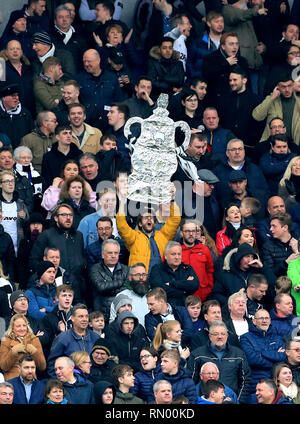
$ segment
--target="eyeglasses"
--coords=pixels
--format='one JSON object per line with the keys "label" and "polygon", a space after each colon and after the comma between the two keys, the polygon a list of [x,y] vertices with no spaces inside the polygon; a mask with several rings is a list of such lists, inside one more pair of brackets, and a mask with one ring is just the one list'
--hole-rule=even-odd
{"label": "eyeglasses", "polygon": [[275,126],[271,126],[270,129],[282,129],[286,127],[283,125],[273,125]]}
{"label": "eyeglasses", "polygon": [[140,358],[140,360],[145,359],[147,359],[153,356],[150,354],[144,354],[146,355],[141,355]]}
{"label": "eyeglasses", "polygon": [[294,352],[300,353],[300,348],[291,348],[289,349],[285,349],[287,350],[296,351]]}
{"label": "eyeglasses", "polygon": [[240,152],[244,150],[244,148],[242,147],[238,147],[240,148],[233,148],[227,149],[228,151],[235,152]]}
{"label": "eyeglasses", "polygon": [[19,159],[26,160],[30,160],[33,158],[30,156],[20,156]]}
{"label": "eyeglasses", "polygon": [[61,216],[64,218],[69,217],[73,217],[73,214],[71,213],[60,213],[56,215]]}
{"label": "eyeglasses", "polygon": [[108,356],[106,352],[94,352],[92,353],[96,356]]}
{"label": "eyeglasses", "polygon": [[181,232],[186,233],[190,233],[194,234],[197,233],[197,230],[184,230]]}
{"label": "eyeglasses", "polygon": [[14,184],[15,182],[15,180],[13,179],[11,180],[4,180],[3,179],[2,184]]}
{"label": "eyeglasses", "polygon": [[146,273],[135,273],[137,274],[132,274],[132,276],[139,278],[143,277],[144,278],[148,276],[148,274]]}
{"label": "eyeglasses", "polygon": [[218,336],[227,336],[227,333],[223,332],[221,333],[211,333],[211,336],[217,337]]}
{"label": "eyeglasses", "polygon": [[271,320],[270,319],[270,317],[259,317],[254,319],[258,320],[265,321]]}
{"label": "eyeglasses", "polygon": [[298,51],[296,52],[289,52],[288,55],[299,56],[300,56],[300,52]]}

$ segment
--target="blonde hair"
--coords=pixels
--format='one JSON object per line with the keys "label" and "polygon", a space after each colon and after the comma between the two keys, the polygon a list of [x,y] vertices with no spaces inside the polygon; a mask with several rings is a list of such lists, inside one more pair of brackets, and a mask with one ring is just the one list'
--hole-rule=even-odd
{"label": "blonde hair", "polygon": [[291,170],[294,163],[298,160],[300,160],[300,156],[295,156],[297,157],[292,158],[289,163],[284,173],[282,178],[279,183],[279,186],[285,187],[285,180],[287,179],[289,180],[291,176],[292,172]]}
{"label": "blonde hair", "polygon": [[2,184],[3,179],[3,175],[9,175],[13,177],[15,181],[15,175],[13,171],[11,170],[2,170],[0,173],[0,180]]}
{"label": "blonde hair", "polygon": [[89,354],[85,351],[75,351],[69,356],[70,358],[74,363],[76,367],[79,367],[84,361],[89,360],[90,360],[90,358]]}
{"label": "blonde hair", "polygon": [[167,339],[167,333],[169,333],[175,326],[180,325],[179,321],[175,320],[168,320],[163,323],[159,323],[156,330],[154,338],[152,344],[155,350],[158,350],[162,344],[165,339]]}
{"label": "blonde hair", "polygon": [[17,340],[17,336],[15,334],[13,328],[14,328],[14,324],[17,319],[23,319],[27,326],[27,334],[34,334],[29,324],[27,319],[24,315],[20,314],[16,314],[11,318],[7,331],[5,332],[5,336],[11,338],[15,340]]}

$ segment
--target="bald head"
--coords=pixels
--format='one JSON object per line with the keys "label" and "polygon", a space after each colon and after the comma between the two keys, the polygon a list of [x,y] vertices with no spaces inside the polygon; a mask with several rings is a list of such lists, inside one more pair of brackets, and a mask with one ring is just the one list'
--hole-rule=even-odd
{"label": "bald head", "polygon": [[286,212],[285,203],[283,199],[281,197],[277,196],[273,196],[269,198],[268,203],[268,208],[267,208],[270,215],[273,215],[277,213],[282,213]]}
{"label": "bald head", "polygon": [[200,379],[205,383],[210,379],[218,380],[219,378],[219,370],[216,364],[215,364],[211,362],[208,362],[203,365],[202,366],[200,372]]}
{"label": "bald head", "polygon": [[101,73],[100,63],[101,61],[99,53],[94,49],[88,49],[83,55],[83,62],[84,68],[86,71],[94,76],[99,76]]}
{"label": "bald head", "polygon": [[22,48],[20,42],[16,40],[12,40],[7,43],[7,47],[6,48],[5,53],[9,61],[14,62],[14,61],[17,62],[19,61],[23,54]]}

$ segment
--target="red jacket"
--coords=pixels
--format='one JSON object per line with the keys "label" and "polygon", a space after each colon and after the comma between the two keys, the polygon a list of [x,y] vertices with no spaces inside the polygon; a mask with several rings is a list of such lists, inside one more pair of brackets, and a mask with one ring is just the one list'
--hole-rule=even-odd
{"label": "red jacket", "polygon": [[219,255],[221,255],[225,247],[229,246],[231,244],[231,240],[225,232],[226,232],[227,227],[226,225],[223,229],[218,232],[217,231],[216,240],[216,247],[218,251]]}
{"label": "red jacket", "polygon": [[182,244],[182,261],[184,264],[188,264],[192,266],[198,277],[200,282],[198,290],[193,294],[200,298],[203,303],[205,301],[212,290],[214,279],[213,281],[214,268],[212,256],[208,247],[204,245],[200,242],[199,242],[193,246],[195,247],[189,248]]}

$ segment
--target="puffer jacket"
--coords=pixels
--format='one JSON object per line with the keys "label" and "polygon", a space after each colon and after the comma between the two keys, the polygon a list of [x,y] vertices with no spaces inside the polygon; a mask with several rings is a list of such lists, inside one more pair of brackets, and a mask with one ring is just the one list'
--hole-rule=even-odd
{"label": "puffer jacket", "polygon": [[191,265],[195,271],[199,280],[199,289],[193,294],[200,298],[203,303],[211,291],[213,287],[213,278],[214,268],[212,256],[208,247],[198,241],[192,248],[189,248],[183,244],[181,240],[182,254],[182,261],[184,264]]}
{"label": "puffer jacket", "polygon": [[93,294],[94,310],[101,310],[104,315],[106,323],[109,321],[111,304],[117,294],[122,291],[126,287],[124,285],[128,278],[129,270],[127,266],[118,262],[113,272],[106,266],[102,260],[98,263],[92,265],[89,271],[89,276],[93,289]]}
{"label": "puffer jacket", "polygon": [[[28,312],[29,315],[35,318],[42,319],[44,318],[47,312],[52,312],[55,307],[57,303],[56,296],[56,284],[47,285],[49,284],[42,284],[42,286],[38,280],[35,285],[26,291],[26,294],[28,298],[29,303]],[[46,312],[41,312],[40,309],[45,307]]]}
{"label": "puffer jacket", "polygon": [[[161,372],[158,374],[154,382],[161,380],[165,380],[170,382],[172,386],[172,390],[173,398],[182,395],[188,398],[190,404],[197,404],[197,399],[196,388],[194,383],[188,371],[180,364],[178,371],[175,375],[172,375]],[[152,391],[152,401],[154,400],[154,396]]]}
{"label": "puffer jacket", "polygon": [[[126,215],[122,216],[117,214],[116,218],[117,228],[120,235],[130,253],[128,266],[131,266],[138,262],[144,263],[148,272],[151,254],[150,241],[146,234],[139,230],[133,230],[128,224],[126,220]],[[170,216],[163,227],[159,231],[155,231],[154,239],[160,252],[161,258],[163,258],[165,247],[168,241],[173,240],[177,232],[177,230],[181,220],[180,211],[177,205],[171,205],[170,210]]]}
{"label": "puffer jacket", "polygon": [[244,351],[227,343],[225,353],[220,361],[218,357],[213,351],[209,341],[207,344],[196,349],[192,352],[188,360],[188,364],[187,366],[195,383],[199,383],[199,375],[202,365],[208,362],[212,362],[216,364],[220,372],[220,380],[224,384],[228,386],[237,394],[238,400],[241,403],[247,403],[248,396],[250,392],[251,380],[251,371]]}
{"label": "puffer jacket", "polygon": [[153,385],[158,376],[161,372],[161,368],[159,364],[157,367],[151,370],[146,370],[142,369],[136,373],[135,372],[135,377],[134,386],[131,390],[132,393],[143,400],[147,403],[153,402]]}
{"label": "puffer jacket", "polygon": [[183,86],[185,77],[183,65],[181,61],[179,60],[180,56],[179,52],[173,50],[173,54],[170,59],[166,59],[161,56],[158,45],[151,48],[149,53],[150,57],[148,64],[148,76],[152,81],[152,91],[153,95],[157,97],[161,93],[173,94],[173,88],[179,88]]}
{"label": "puffer jacket", "polygon": [[[134,370],[134,372],[138,371],[140,367],[140,363],[139,354],[143,347],[149,346],[149,342],[146,335],[144,328],[141,324],[139,324],[138,320],[130,311],[124,311],[119,314],[116,323],[117,333],[106,333],[106,337],[112,344],[112,353],[117,355],[119,359],[119,364],[127,364],[131,366]],[[127,318],[133,318],[135,324],[133,332],[130,334],[125,334],[122,329],[121,325],[123,320]]]}
{"label": "puffer jacket", "polygon": [[273,270],[274,274],[278,277],[282,275],[286,275],[288,265],[285,261],[293,252],[292,248],[289,246],[289,242],[285,243],[276,238],[272,238],[264,243],[261,251],[263,263],[265,267]]}
{"label": "puffer jacket", "polygon": [[266,332],[257,328],[251,323],[249,328],[249,332],[244,334],[240,338],[240,345],[246,356],[252,372],[252,390],[254,390],[258,381],[263,378],[271,378],[271,372],[273,364],[280,362],[285,362],[286,358],[285,352],[278,352],[279,347],[285,349],[285,343],[281,337],[274,332],[271,326],[269,328]]}
{"label": "puffer jacket", "polygon": [[[20,341],[14,339],[10,337],[5,337],[1,340],[0,351],[0,367],[4,375],[5,381],[20,376],[19,360],[25,353],[21,352],[16,355],[12,351],[13,346],[20,344]],[[39,338],[32,334],[27,334],[24,338],[23,343],[25,347],[29,344],[33,345],[37,349],[35,353],[30,355],[34,358],[37,370],[42,371],[46,370],[46,361],[43,352],[41,344]]]}
{"label": "puffer jacket", "polygon": [[83,379],[76,375],[76,382],[72,384],[65,382],[63,383],[66,394],[66,399],[72,404],[95,404],[94,393],[93,389],[94,385],[89,381]]}
{"label": "puffer jacket", "polygon": [[284,340],[290,338],[288,337],[293,337],[299,336],[298,332],[299,330],[298,326],[299,322],[297,315],[293,314],[290,315],[286,317],[281,317],[277,315],[274,309],[270,311],[271,322],[273,331],[278,335],[284,339]]}

